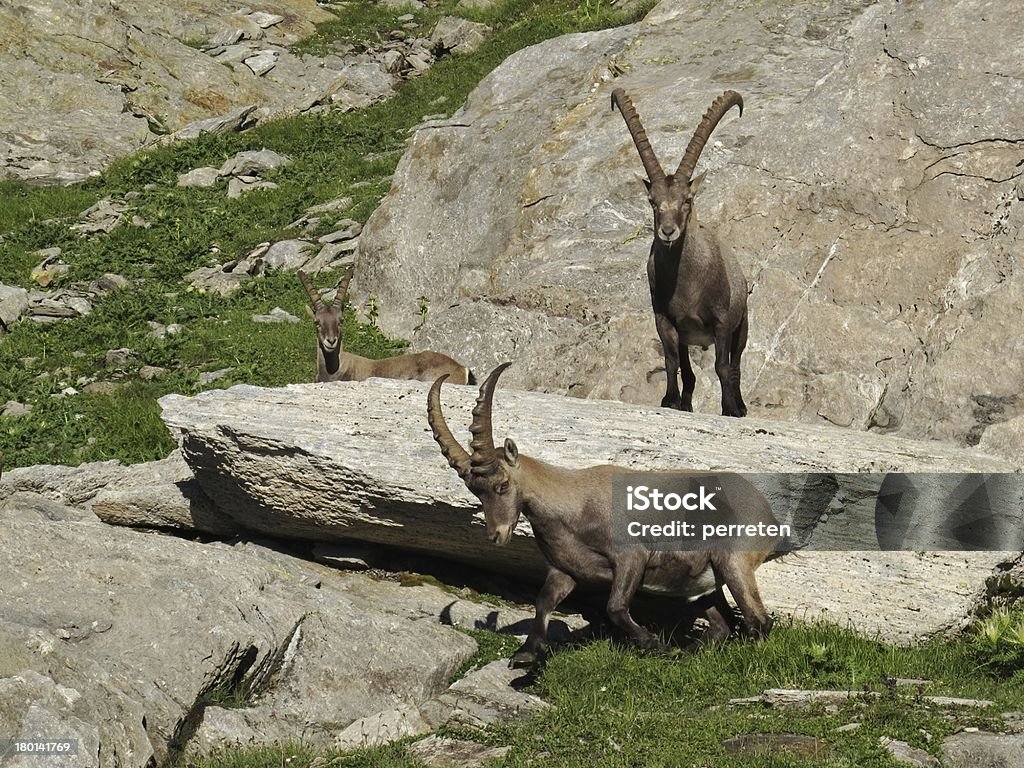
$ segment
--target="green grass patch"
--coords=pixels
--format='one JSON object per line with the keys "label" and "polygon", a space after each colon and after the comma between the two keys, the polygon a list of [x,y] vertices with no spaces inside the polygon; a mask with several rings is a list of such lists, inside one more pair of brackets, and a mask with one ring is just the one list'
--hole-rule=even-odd
{"label": "green grass patch", "polygon": [[[1024,710],[1024,678],[998,673],[978,661],[974,638],[969,635],[955,641],[937,640],[915,647],[895,647],[828,624],[780,623],[764,642],[736,641],[680,656],[646,655],[606,639],[554,653],[530,688],[555,706],[518,723],[496,725],[482,731],[459,729],[447,734],[489,744],[513,747],[500,766],[606,766],[610,768],[711,765],[727,768],[745,766],[897,766],[878,741],[883,736],[905,741],[938,757],[942,739],[967,726],[999,731],[1002,712]],[[293,758],[289,766],[370,765],[380,768],[420,765],[405,756],[403,743],[381,749],[346,752],[282,749]],[[808,735],[827,743],[828,754],[813,757],[778,753],[729,754],[721,742],[744,735],[785,733]],[[860,694],[839,705],[784,708],[727,704],[733,698],[756,696],[768,688],[835,689],[856,691]],[[514,638],[481,630],[464,630],[476,639],[481,649],[462,671],[511,655],[519,643]],[[278,750],[238,750],[195,765],[210,768],[261,764]],[[994,700],[991,708],[944,707],[928,702],[925,694]],[[885,678],[925,678],[924,688],[886,684]],[[857,730],[838,730],[849,723],[859,723]]]}
{"label": "green grass patch", "polygon": [[[632,21],[644,8],[625,16],[604,0],[507,0],[481,12],[459,8],[455,0],[447,0],[414,13],[419,35],[428,33],[439,16],[453,12],[489,24],[493,31],[476,53],[441,58],[427,73],[403,84],[392,99],[367,109],[294,117],[266,123],[242,134],[212,135],[148,150],[116,161],[101,177],[70,187],[36,187],[0,181],[0,282],[31,288],[29,273],[39,261],[36,250],[57,245],[72,271],[50,287],[67,287],[112,272],[133,280],[133,287],[105,296],[87,317],[44,325],[23,319],[0,341],[0,406],[10,399],[33,406],[30,415],[0,419],[0,445],[7,467],[44,462],[72,464],[114,458],[130,463],[158,458],[172,448],[155,399],[170,392],[188,393],[242,382],[269,387],[314,379],[315,346],[312,325],[304,320],[305,295],[293,274],[259,277],[229,299],[189,292],[182,277],[196,268],[242,257],[261,242],[299,237],[300,232],[288,228],[309,206],[345,196],[353,198],[350,208],[326,215],[312,237],[329,231],[341,217],[365,221],[386,191],[411,129],[426,116],[455,111],[478,81],[515,50],[557,35]],[[199,166],[218,166],[239,151],[266,148],[288,155],[294,163],[264,177],[280,187],[227,200],[224,179],[213,189],[177,188],[177,176]],[[398,13],[366,1],[333,6],[338,19],[324,24],[300,49],[325,51],[337,44],[373,44],[399,25]],[[130,193],[130,211],[149,226],[123,224],[109,233],[82,238],[68,229],[80,212],[105,196],[118,201]],[[373,326],[360,325],[350,313],[343,328],[346,350],[374,358],[399,353],[407,343],[384,338]],[[276,304],[303,319],[298,325],[256,325],[250,316],[269,312]],[[105,351],[125,346],[136,356],[124,372],[103,368]],[[159,340],[149,337],[150,321],[183,324],[181,335]],[[200,384],[200,372],[230,368],[228,375],[209,385]],[[152,381],[140,381],[137,370],[145,365],[168,369]],[[98,383],[107,388],[87,395],[83,387]],[[340,277],[329,273],[318,280],[326,286]]]}

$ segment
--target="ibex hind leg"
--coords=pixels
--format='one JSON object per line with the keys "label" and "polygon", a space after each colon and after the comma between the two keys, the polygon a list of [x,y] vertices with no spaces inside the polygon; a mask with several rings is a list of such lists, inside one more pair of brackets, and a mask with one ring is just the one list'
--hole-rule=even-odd
{"label": "ibex hind leg", "polygon": [[738,397],[738,386],[734,382],[734,376],[738,376],[738,372],[731,363],[731,351],[734,335],[720,329],[715,335],[715,369],[720,383],[722,396],[722,416],[741,417],[745,415],[745,407],[741,408],[742,402]]}
{"label": "ibex hind leg", "polygon": [[752,552],[727,552],[716,566],[716,578],[720,578],[729,589],[742,615],[744,627],[749,636],[757,639],[766,637],[771,631],[774,621],[767,611],[761,598],[754,574],[755,564]]}
{"label": "ibex hind leg", "polygon": [[725,642],[737,628],[738,624],[737,616],[725,597],[720,585],[712,596],[712,604],[705,610],[705,617],[709,623],[709,628],[700,639],[700,645],[707,645]]}
{"label": "ibex hind leg", "polygon": [[746,312],[737,330],[732,335],[730,346],[730,382],[733,388],[735,400],[738,408],[739,416],[747,416],[747,408],[741,395],[741,358],[747,342],[748,330],[748,322]]}

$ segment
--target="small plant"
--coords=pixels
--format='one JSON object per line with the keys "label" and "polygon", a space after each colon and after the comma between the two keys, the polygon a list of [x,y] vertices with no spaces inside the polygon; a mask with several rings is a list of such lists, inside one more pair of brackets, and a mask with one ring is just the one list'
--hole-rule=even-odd
{"label": "small plant", "polygon": [[418,323],[414,328],[415,331],[420,330],[424,325],[426,321],[428,312],[428,301],[426,296],[421,295],[418,299],[419,305],[418,314],[420,319]]}
{"label": "small plant", "polygon": [[813,642],[803,648],[811,670],[813,674],[834,673],[840,671],[842,667],[841,662],[832,646],[825,643]]}
{"label": "small plant", "polygon": [[370,294],[368,298],[368,305],[367,316],[368,322],[372,327],[377,328],[378,324],[377,322],[379,315],[377,300],[375,294]]}
{"label": "small plant", "polygon": [[983,667],[989,667],[998,674],[1024,674],[1024,611],[1012,611],[1005,609],[997,609],[987,618],[982,620],[976,625],[973,637],[973,648]]}

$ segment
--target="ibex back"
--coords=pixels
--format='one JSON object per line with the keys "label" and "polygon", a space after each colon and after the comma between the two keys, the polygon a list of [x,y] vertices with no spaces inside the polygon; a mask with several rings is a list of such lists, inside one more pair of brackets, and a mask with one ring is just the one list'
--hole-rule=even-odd
{"label": "ibex back", "polygon": [[298,274],[313,307],[306,306],[307,312],[313,320],[317,331],[317,361],[316,382],[344,381],[362,381],[371,377],[427,381],[432,381],[441,375],[449,375],[456,384],[475,383],[469,369],[446,355],[431,350],[375,360],[348,353],[343,350],[341,329],[344,301],[351,275],[347,273],[339,283],[333,301],[326,303],[303,270],[299,270]]}
{"label": "ibex back", "polygon": [[[435,382],[428,393],[427,414],[433,435],[447,461],[482,503],[488,537],[499,546],[508,542],[521,515],[529,519],[538,545],[548,565],[547,576],[536,602],[536,616],[526,642],[512,658],[513,665],[535,663],[546,639],[549,614],[580,584],[595,584],[610,587],[607,616],[643,649],[660,647],[659,639],[630,616],[630,603],[638,590],[689,598],[708,595],[709,640],[722,640],[732,632],[731,612],[721,587],[727,585],[740,609],[747,632],[758,637],[768,634],[773,622],[765,609],[753,573],[773,552],[774,538],[760,551],[707,550],[697,551],[652,551],[640,546],[623,547],[613,545],[612,475],[629,470],[609,465],[573,470],[562,469],[519,453],[514,441],[506,439],[501,449],[494,448],[491,415],[494,387],[507,362],[495,369],[481,385],[471,424],[470,453],[455,440],[442,415],[440,396],[444,375]],[[745,521],[778,524],[766,500],[758,493],[755,508],[743,511]]]}
{"label": "ibex back", "polygon": [[[743,107],[742,97],[734,91],[725,91],[708,109],[693,135],[675,174],[666,175],[655,155],[631,100],[620,87],[612,91],[612,103],[622,114],[648,176],[644,181],[654,214],[654,237],[647,266],[648,278],[656,326],[664,352],[667,386],[661,406],[691,411],[695,379],[688,353],[688,345],[715,346],[715,369],[721,385],[723,415],[741,417],[747,414],[740,387],[740,360],[747,341],[747,283],[737,260],[712,234],[699,226],[692,201],[705,175],[691,178],[699,157],[712,131],[732,106]],[[676,376],[681,370],[682,394]]]}

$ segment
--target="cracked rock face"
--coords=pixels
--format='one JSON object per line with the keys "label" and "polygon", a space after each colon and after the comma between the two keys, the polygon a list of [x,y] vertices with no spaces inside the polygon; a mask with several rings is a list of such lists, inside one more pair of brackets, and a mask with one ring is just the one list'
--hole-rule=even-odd
{"label": "cracked rock face", "polygon": [[0,739],[44,732],[79,739],[81,765],[115,766],[163,765],[203,723],[206,707],[237,695],[245,706],[231,711],[245,722],[244,743],[301,737],[307,743],[327,744],[355,720],[400,706],[417,707],[446,691],[450,677],[477,648],[473,639],[440,623],[443,609],[455,599],[433,586],[412,589],[338,573],[254,544],[204,544],[104,525],[87,509],[71,507],[31,492],[13,492],[0,505],[0,576],[5,588],[0,607]]}
{"label": "cracked rock face", "polygon": [[[696,172],[709,171],[696,203],[700,220],[733,248],[751,285],[749,342],[743,360],[744,395],[752,415],[886,432],[973,445],[985,440],[985,431],[1024,414],[1024,364],[1019,331],[1024,285],[1020,279],[1021,175],[1024,164],[1022,46],[1007,8],[960,0],[935,8],[896,2],[791,3],[772,0],[741,10],[691,0],[663,0],[642,23],[621,29],[563,37],[517,53],[485,79],[451,120],[430,123],[416,134],[398,168],[391,191],[365,227],[351,295],[358,302],[373,294],[384,331],[414,337],[413,346],[457,354],[479,372],[512,358],[509,385],[655,405],[664,393],[663,357],[651,314],[645,268],[653,220],[639,176],[644,171],[620,115],[608,109],[611,89],[620,85],[631,95],[663,166],[674,171],[702,113],[723,89],[737,89],[746,100],[742,118],[735,111],[719,125],[699,160]],[[720,412],[713,349],[690,348],[697,375],[695,410],[707,414]],[[429,309],[426,323],[414,335],[422,295]],[[940,33],[967,23],[970,36]]]}

